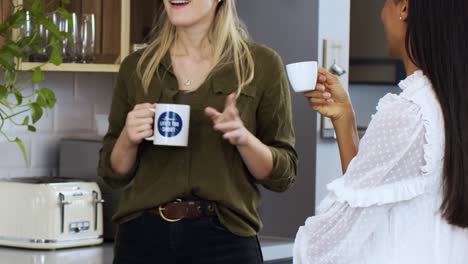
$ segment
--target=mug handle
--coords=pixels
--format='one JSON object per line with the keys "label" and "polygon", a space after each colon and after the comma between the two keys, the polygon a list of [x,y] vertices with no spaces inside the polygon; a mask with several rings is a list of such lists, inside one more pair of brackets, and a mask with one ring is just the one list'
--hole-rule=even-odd
{"label": "mug handle", "polygon": [[[144,139],[147,141],[154,141],[154,134],[153,136],[146,138]],[[150,111],[154,113],[156,113],[156,109],[149,108]],[[156,120],[155,121],[156,123]]]}

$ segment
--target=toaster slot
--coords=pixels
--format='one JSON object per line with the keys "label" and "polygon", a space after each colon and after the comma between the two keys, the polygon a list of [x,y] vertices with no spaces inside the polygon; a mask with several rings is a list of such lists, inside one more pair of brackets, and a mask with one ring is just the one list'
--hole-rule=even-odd
{"label": "toaster slot", "polygon": [[94,203],[94,208],[95,212],[94,213],[95,217],[94,226],[94,230],[96,231],[98,227],[98,212],[99,212],[98,208],[99,204],[102,204],[106,201],[102,199],[99,199],[99,195],[97,191],[93,191]]}
{"label": "toaster slot", "polygon": [[63,193],[59,193],[59,198],[61,209],[61,233],[64,233],[65,219],[65,209],[66,205],[68,205],[72,203],[73,202],[65,200],[65,195]]}

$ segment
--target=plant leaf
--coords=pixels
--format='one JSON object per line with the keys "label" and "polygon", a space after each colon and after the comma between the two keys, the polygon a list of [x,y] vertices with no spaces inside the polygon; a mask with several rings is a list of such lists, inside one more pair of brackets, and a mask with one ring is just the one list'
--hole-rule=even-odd
{"label": "plant leaf", "polygon": [[42,94],[38,93],[37,92],[36,103],[41,107],[45,107],[46,103],[46,99],[44,98]]}
{"label": "plant leaf", "polygon": [[9,42],[5,43],[4,48],[7,52],[10,52],[13,56],[18,57],[23,57],[23,52],[21,48],[16,44],[14,42],[8,41]]}
{"label": "plant leaf", "polygon": [[43,104],[41,105],[42,107],[52,109],[55,105],[57,101],[56,95],[55,94],[51,89],[47,88],[43,88],[38,91],[38,93],[39,97],[43,98]]}
{"label": "plant leaf", "polygon": [[60,14],[67,19],[67,20],[72,21],[72,17],[71,14],[64,8],[60,7],[56,9],[56,12]]}
{"label": "plant leaf", "polygon": [[45,78],[45,74],[44,73],[41,69],[40,67],[37,67],[33,69],[32,74],[32,82],[38,84],[43,82]]}
{"label": "plant leaf", "polygon": [[51,41],[51,45],[54,41],[55,44],[57,42],[57,38],[58,39],[62,40],[61,33],[58,27],[51,21],[45,17],[41,17],[40,19],[39,17],[39,23],[43,25],[45,25],[44,26],[52,36]]}
{"label": "plant leaf", "polygon": [[36,132],[37,131],[35,127],[31,125],[28,125],[28,131],[32,132]]}
{"label": "plant leaf", "polygon": [[62,3],[67,4],[71,4],[71,0],[61,0]]}
{"label": "plant leaf", "polygon": [[37,16],[39,13],[39,15],[43,13],[44,9],[44,3],[42,1],[38,0],[33,0],[31,5],[30,6],[30,12],[31,12],[33,16]]}
{"label": "plant leaf", "polygon": [[22,125],[25,126],[29,124],[29,116],[25,116],[24,121],[23,119]]}
{"label": "plant leaf", "polygon": [[54,95],[53,91],[47,88],[43,88],[41,89],[36,91],[37,96],[36,101],[36,102],[40,107],[45,108],[53,108],[56,102],[55,93]]}
{"label": "plant leaf", "polygon": [[31,113],[33,124],[34,124],[38,121],[39,121],[43,114],[43,111],[41,107],[36,103],[32,103],[30,107],[31,109]]}
{"label": "plant leaf", "polygon": [[26,149],[22,140],[18,138],[15,138],[14,142],[18,145],[23,155],[25,161],[27,165],[28,167],[29,165],[29,161],[28,156],[26,150]]}
{"label": "plant leaf", "polygon": [[6,69],[10,71],[15,71],[15,65],[16,67],[14,55],[4,50],[1,50],[0,53],[0,65],[2,66]]}
{"label": "plant leaf", "polygon": [[52,53],[51,53],[49,61],[55,65],[59,65],[63,63],[63,59],[61,49],[62,48],[58,46],[60,45],[53,45],[52,48]]}
{"label": "plant leaf", "polygon": [[6,71],[4,72],[4,76],[3,83],[8,85],[5,85],[8,89],[9,92],[11,89],[11,85],[15,83],[18,78],[19,73],[15,70],[11,71]]}
{"label": "plant leaf", "polygon": [[13,14],[8,17],[7,21],[11,28],[19,28],[26,23],[26,10],[22,9],[19,9]]}
{"label": "plant leaf", "polygon": [[37,36],[24,36],[17,40],[16,44],[21,48],[24,49],[34,45],[34,41],[37,40]]}
{"label": "plant leaf", "polygon": [[8,95],[8,88],[2,85],[0,85],[0,100],[1,100],[5,99]]}
{"label": "plant leaf", "polygon": [[9,28],[7,24],[2,24],[4,23],[0,24],[0,34],[3,34],[7,32]]}
{"label": "plant leaf", "polygon": [[13,92],[15,96],[17,103],[15,104],[20,105],[21,105],[23,101],[23,96],[21,92],[19,90],[15,89]]}

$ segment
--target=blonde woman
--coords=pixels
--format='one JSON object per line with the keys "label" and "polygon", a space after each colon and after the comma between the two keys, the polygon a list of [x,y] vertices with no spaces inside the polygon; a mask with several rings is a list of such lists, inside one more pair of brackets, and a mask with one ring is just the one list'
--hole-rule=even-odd
{"label": "blonde woman", "polygon": [[[111,186],[126,187],[114,220],[120,224],[116,241],[114,263],[208,263],[239,264],[262,263],[262,256],[257,237],[262,225],[258,211],[260,200],[259,185],[278,192],[285,191],[295,180],[297,161],[288,83],[280,57],[274,51],[249,41],[236,12],[235,0],[164,0],[154,32],[155,37],[145,50],[131,55],[123,62],[118,78],[109,119],[110,126],[101,151],[99,173]],[[185,148],[155,146],[143,140],[151,135],[154,115],[149,108],[157,108],[159,103],[187,104],[191,106],[189,146]]]}

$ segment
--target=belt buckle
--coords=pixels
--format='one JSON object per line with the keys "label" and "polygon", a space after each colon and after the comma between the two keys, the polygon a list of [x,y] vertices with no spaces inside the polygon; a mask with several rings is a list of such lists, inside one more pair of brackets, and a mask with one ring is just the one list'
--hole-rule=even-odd
{"label": "belt buckle", "polygon": [[[164,215],[163,211],[165,210],[165,207],[161,205],[158,208],[161,218],[167,222],[173,223],[178,222],[182,220],[183,220],[183,218],[173,219],[168,218]],[[177,199],[173,202],[175,203],[179,203],[182,202],[182,199]]]}

